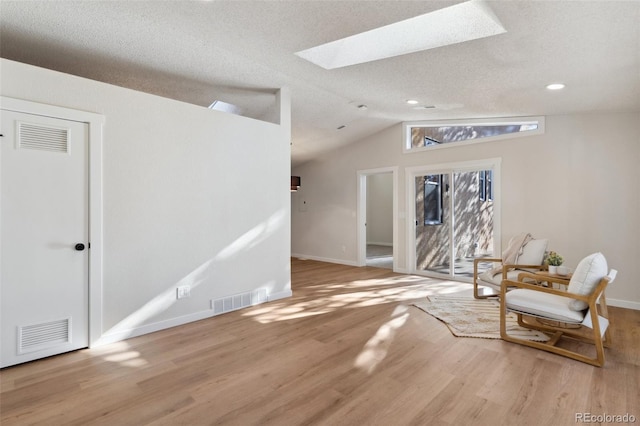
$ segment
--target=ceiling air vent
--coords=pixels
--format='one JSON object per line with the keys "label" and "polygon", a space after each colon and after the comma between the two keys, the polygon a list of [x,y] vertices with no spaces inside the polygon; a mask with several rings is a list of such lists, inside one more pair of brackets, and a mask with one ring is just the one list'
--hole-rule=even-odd
{"label": "ceiling air vent", "polygon": [[18,142],[19,148],[26,149],[39,150],[68,153],[68,148],[69,130],[64,128],[50,127],[37,124],[24,123],[20,122],[18,129]]}

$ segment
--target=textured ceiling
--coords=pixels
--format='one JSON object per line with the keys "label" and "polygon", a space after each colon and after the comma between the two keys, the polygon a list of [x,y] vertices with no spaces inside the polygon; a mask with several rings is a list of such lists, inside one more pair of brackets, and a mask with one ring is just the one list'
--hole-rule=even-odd
{"label": "textured ceiling", "polygon": [[[592,111],[640,111],[640,1],[497,1],[488,3],[508,33],[478,40],[334,70],[325,70],[293,55],[298,51],[458,3],[454,1],[14,1],[1,0],[0,5],[0,53],[2,57],[205,106],[217,99],[243,107],[250,117],[273,120],[276,89],[288,85],[292,92],[292,165],[300,164],[323,152],[360,139],[396,123],[409,120],[565,114]],[[405,103],[408,98],[437,108],[417,110]],[[568,85],[563,91],[549,92],[544,86],[559,81]],[[356,108],[362,104],[369,106],[366,110]]]}

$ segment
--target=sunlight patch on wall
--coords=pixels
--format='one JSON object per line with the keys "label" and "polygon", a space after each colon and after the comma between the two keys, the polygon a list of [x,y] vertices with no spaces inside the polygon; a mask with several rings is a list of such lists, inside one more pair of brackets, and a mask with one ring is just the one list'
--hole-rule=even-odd
{"label": "sunlight patch on wall", "polygon": [[256,226],[238,238],[224,249],[212,260],[215,261],[225,260],[243,251],[249,250],[262,242],[275,233],[275,231],[283,226],[286,215],[284,210],[279,210],[271,216],[264,222]]}
{"label": "sunlight patch on wall", "polygon": [[273,235],[276,231],[284,226],[286,216],[284,208],[273,213],[268,219],[249,230],[221,250],[212,258],[208,260],[192,271],[176,283],[150,300],[137,310],[125,318],[103,334],[101,338],[96,342],[96,346],[111,342],[114,334],[120,334],[119,339],[125,339],[134,335],[138,327],[147,324],[149,320],[167,310],[178,301],[176,297],[176,288],[183,286],[189,286],[192,291],[199,286],[206,280],[217,263],[228,260],[255,247]]}

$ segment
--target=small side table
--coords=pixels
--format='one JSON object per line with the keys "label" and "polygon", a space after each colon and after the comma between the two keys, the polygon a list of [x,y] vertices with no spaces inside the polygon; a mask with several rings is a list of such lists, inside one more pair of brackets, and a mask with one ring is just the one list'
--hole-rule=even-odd
{"label": "small side table", "polygon": [[570,281],[572,274],[562,275],[549,273],[548,271],[538,271],[534,272],[522,272],[518,274],[518,281],[523,281],[524,278],[538,282],[546,282],[548,287],[550,283],[558,283],[564,285],[568,285]]}

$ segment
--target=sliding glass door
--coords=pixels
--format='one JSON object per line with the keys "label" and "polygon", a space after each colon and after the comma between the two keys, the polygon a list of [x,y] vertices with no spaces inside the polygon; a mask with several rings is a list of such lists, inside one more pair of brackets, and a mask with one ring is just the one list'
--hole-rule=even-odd
{"label": "sliding glass door", "polygon": [[416,269],[423,271],[428,271],[448,274],[451,263],[451,246],[449,225],[451,216],[450,195],[450,175],[445,173],[419,175],[415,177],[415,247]]}
{"label": "sliding glass door", "polygon": [[[493,257],[495,252],[494,241],[496,234],[496,162],[487,162],[476,166],[414,169],[408,178],[412,180],[411,193],[413,197],[414,229],[411,241],[413,248],[414,272],[437,276],[457,277],[467,281],[473,277],[473,262],[475,258]],[[482,269],[488,268],[490,264],[481,264]]]}

